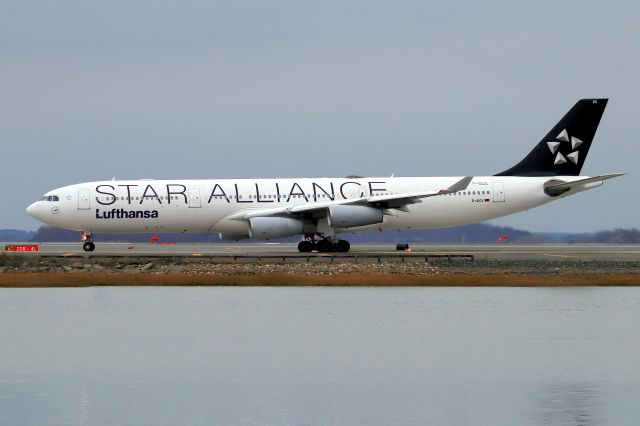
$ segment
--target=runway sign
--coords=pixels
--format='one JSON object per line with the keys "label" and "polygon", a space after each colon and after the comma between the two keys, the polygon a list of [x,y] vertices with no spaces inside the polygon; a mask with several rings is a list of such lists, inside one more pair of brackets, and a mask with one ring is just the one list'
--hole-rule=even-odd
{"label": "runway sign", "polygon": [[37,244],[28,244],[26,245],[6,245],[5,247],[5,251],[16,252],[35,252],[39,251],[39,248]]}

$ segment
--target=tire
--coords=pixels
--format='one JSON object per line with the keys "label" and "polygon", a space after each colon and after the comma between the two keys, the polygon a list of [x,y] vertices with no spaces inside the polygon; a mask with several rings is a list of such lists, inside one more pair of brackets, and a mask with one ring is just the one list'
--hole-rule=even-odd
{"label": "tire", "polygon": [[312,242],[305,240],[306,241],[302,241],[298,244],[298,248],[299,252],[306,253],[310,252],[313,250],[314,246]]}
{"label": "tire", "polygon": [[346,240],[338,240],[335,244],[335,250],[338,252],[348,252],[350,249],[350,243]]}
{"label": "tire", "polygon": [[91,252],[95,250],[95,244],[92,242],[85,242],[83,245],[83,250],[89,252]]}
{"label": "tire", "polygon": [[320,253],[321,252],[328,252],[332,250],[332,246],[331,241],[330,241],[326,239],[323,239],[318,241],[315,245],[316,250]]}

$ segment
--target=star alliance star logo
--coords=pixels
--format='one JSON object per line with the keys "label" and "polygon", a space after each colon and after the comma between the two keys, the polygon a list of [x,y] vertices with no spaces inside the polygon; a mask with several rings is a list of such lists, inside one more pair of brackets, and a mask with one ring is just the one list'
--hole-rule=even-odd
{"label": "star alliance star logo", "polygon": [[[566,163],[569,161],[577,165],[578,163],[579,153],[576,149],[584,142],[576,137],[570,137],[566,129],[565,129],[556,137],[557,141],[549,141],[547,144],[552,154],[556,154],[554,165],[558,165]],[[559,149],[562,143],[571,143],[571,153],[563,155]]]}

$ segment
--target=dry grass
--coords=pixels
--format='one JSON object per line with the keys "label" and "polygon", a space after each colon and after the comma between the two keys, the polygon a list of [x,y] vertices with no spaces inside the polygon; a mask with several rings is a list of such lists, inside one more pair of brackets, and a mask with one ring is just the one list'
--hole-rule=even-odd
{"label": "dry grass", "polygon": [[640,275],[625,272],[617,273],[558,275],[509,275],[505,274],[439,275],[355,274],[321,275],[314,276],[279,273],[269,273],[254,275],[220,276],[205,274],[192,275],[174,274],[122,274],[102,272],[50,273],[0,273],[0,287],[25,288],[109,286],[364,286],[387,286],[391,287],[412,286],[458,286],[509,287],[550,287],[573,286],[640,286]]}

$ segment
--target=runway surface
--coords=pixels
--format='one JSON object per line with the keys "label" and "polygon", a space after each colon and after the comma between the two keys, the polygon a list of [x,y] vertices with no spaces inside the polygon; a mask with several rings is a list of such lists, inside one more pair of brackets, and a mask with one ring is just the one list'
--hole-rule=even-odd
{"label": "runway surface", "polygon": [[[356,255],[413,255],[417,256],[432,255],[473,255],[476,260],[516,259],[523,260],[560,259],[581,260],[615,260],[640,261],[640,245],[574,244],[519,245],[479,244],[411,244],[411,253],[395,250],[395,243],[386,244],[353,244],[351,251],[345,255],[350,258]],[[179,257],[204,256],[310,256],[306,253],[302,254],[298,253],[296,244],[250,243],[231,243],[201,244],[185,243],[168,245],[141,243],[132,244],[124,243],[97,243],[95,252],[89,253],[83,251],[80,243],[40,243],[38,252],[24,253],[9,253],[10,255],[29,256],[75,256],[98,257],[121,256],[175,256]],[[330,253],[337,258],[346,254]],[[328,254],[318,254],[312,253],[311,256],[325,256]],[[6,243],[0,243],[3,253],[5,248]]]}

